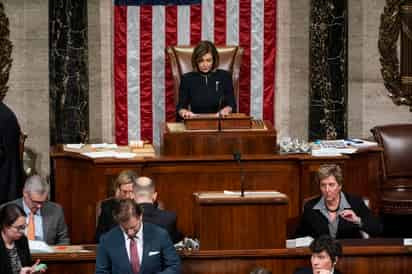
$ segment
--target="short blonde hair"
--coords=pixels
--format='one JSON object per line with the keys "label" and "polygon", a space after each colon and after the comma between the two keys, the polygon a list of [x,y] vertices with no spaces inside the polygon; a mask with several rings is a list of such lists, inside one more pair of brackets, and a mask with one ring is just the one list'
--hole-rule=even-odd
{"label": "short blonde hair", "polygon": [[135,184],[138,176],[136,172],[132,170],[125,170],[121,172],[120,173],[116,179],[115,184],[115,190],[120,189],[121,184],[122,185],[129,184]]}
{"label": "short blonde hair", "polygon": [[343,175],[342,170],[339,165],[333,164],[323,164],[325,165],[321,165],[317,173],[316,180],[317,178],[317,182],[319,185],[321,181],[328,177],[332,176],[335,178],[339,185],[343,185]]}

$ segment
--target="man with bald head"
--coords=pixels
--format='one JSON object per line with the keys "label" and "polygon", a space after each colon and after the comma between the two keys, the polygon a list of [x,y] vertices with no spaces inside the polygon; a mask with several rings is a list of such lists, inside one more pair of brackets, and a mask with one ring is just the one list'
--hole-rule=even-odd
{"label": "man with bald head", "polygon": [[155,189],[155,183],[151,178],[147,177],[139,177],[134,187],[134,195],[136,203],[139,204],[143,211],[143,221],[150,223],[155,224],[163,228],[169,232],[169,235],[174,243],[175,243],[181,240],[181,235],[178,231],[176,225],[176,220],[177,218],[175,213],[170,211],[164,210],[159,209],[157,205],[157,193]]}
{"label": "man with bald head", "polygon": [[[169,211],[158,209],[157,194],[155,189],[155,185],[152,179],[148,177],[138,177],[133,185],[133,194],[132,196],[136,202],[142,208],[143,214],[143,221],[157,225],[167,230],[172,241],[175,243],[181,240],[181,236],[176,227],[176,214]],[[98,243],[101,236],[107,232],[117,225],[117,224],[111,210],[110,214],[105,214],[104,218],[105,220],[105,226],[98,225],[97,230],[98,234],[96,238]],[[113,200],[117,204],[112,206],[115,208],[119,204],[119,200]]]}

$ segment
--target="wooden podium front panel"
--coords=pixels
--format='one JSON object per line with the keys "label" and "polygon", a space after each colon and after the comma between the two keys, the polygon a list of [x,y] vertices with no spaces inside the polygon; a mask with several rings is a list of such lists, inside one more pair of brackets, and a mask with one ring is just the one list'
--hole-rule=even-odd
{"label": "wooden podium front panel", "polygon": [[162,140],[162,151],[164,156],[196,156],[232,154],[236,152],[243,154],[271,154],[275,152],[276,148],[276,133],[269,121],[265,121],[266,130],[255,130],[251,129],[237,130],[211,131],[196,131],[170,132],[165,124],[163,129]]}
{"label": "wooden podium front panel", "polygon": [[[96,203],[112,195],[112,184],[117,175],[123,170],[130,169],[136,171],[138,175],[148,176],[154,179],[159,197],[166,209],[177,212],[178,229],[185,235],[194,236],[193,221],[193,192],[233,190],[238,190],[240,186],[240,169],[233,157],[226,155],[206,157],[160,157],[140,159],[91,159],[76,153],[62,151],[58,146],[52,149],[52,158],[54,178],[54,200],[63,206],[72,244],[94,243],[96,222]],[[344,189],[349,192],[364,197],[369,197],[373,208],[377,205],[376,201],[379,185],[380,160],[379,160],[380,150],[371,150],[360,153],[338,157],[313,157],[305,155],[245,155],[242,159],[241,165],[244,173],[245,190],[260,190],[275,189],[286,194],[289,198],[288,214],[290,218],[298,216],[301,212],[303,198],[319,193],[318,185],[311,180],[319,165],[323,163],[339,163],[344,165]]]}
{"label": "wooden podium front panel", "polygon": [[248,194],[244,197],[213,198],[201,197],[205,194],[208,195],[214,192],[204,193],[194,193],[194,201],[195,205],[193,222],[195,226],[195,237],[200,240],[200,246],[201,250],[230,250],[253,249],[269,249],[285,247],[286,235],[286,224],[288,216],[288,200],[286,196],[282,198],[248,197]]}
{"label": "wooden podium front panel", "polygon": [[[297,268],[310,266],[311,253],[309,248],[296,248],[290,249],[248,250],[225,250],[191,251],[181,252],[182,274],[209,274],[213,273],[226,274],[249,273],[258,266],[263,267],[275,274],[292,274]],[[412,268],[412,254],[409,246],[404,246],[401,239],[381,239],[383,244],[374,244],[374,239],[356,239],[356,243],[351,246],[342,242],[344,256],[338,260],[336,267],[343,273],[358,274],[365,274],[369,273],[378,274],[408,274]],[[96,253],[96,247],[88,252],[66,253],[32,253],[33,262],[38,259],[48,266],[47,274],[91,274],[95,272]]]}

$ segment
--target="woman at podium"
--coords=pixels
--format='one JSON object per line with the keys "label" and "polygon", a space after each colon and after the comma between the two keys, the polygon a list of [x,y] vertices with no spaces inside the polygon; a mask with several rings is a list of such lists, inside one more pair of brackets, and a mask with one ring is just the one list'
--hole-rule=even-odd
{"label": "woman at podium", "polygon": [[230,73],[221,69],[217,69],[219,65],[219,56],[215,45],[209,41],[201,41],[194,49],[191,59],[193,71],[185,74],[182,77],[179,89],[179,100],[176,108],[179,119],[192,117],[196,114],[203,113],[215,113],[218,115],[225,115],[229,114],[236,109],[236,105],[233,88],[232,78]]}

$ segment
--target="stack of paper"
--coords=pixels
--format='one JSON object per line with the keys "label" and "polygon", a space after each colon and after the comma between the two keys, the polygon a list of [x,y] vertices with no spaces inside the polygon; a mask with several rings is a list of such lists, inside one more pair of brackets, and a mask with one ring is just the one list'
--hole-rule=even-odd
{"label": "stack of paper", "polygon": [[118,147],[117,144],[112,144],[103,143],[99,144],[91,144],[91,148],[98,149],[116,149]]}
{"label": "stack of paper", "polygon": [[[286,195],[277,191],[245,191],[244,194],[246,196],[258,196],[279,197],[286,197]],[[224,189],[223,194],[228,195],[240,196],[242,192],[238,191],[231,191],[225,190]]]}
{"label": "stack of paper", "polygon": [[377,146],[378,144],[375,142],[363,140],[361,139],[352,138],[347,140],[347,143],[352,146],[358,148],[364,148]]}
{"label": "stack of paper", "polygon": [[96,159],[99,158],[113,158],[126,159],[133,158],[137,156],[135,153],[125,152],[119,152],[108,150],[110,151],[105,151],[89,152],[81,153],[81,154],[90,158]]}
{"label": "stack of paper", "polygon": [[31,253],[52,253],[55,251],[43,241],[34,240],[30,240],[29,243],[29,248]]}
{"label": "stack of paper", "polygon": [[286,240],[286,248],[294,248],[303,247],[307,247],[312,243],[313,239],[312,237],[308,236],[307,237],[303,237],[294,239],[290,239]]}

